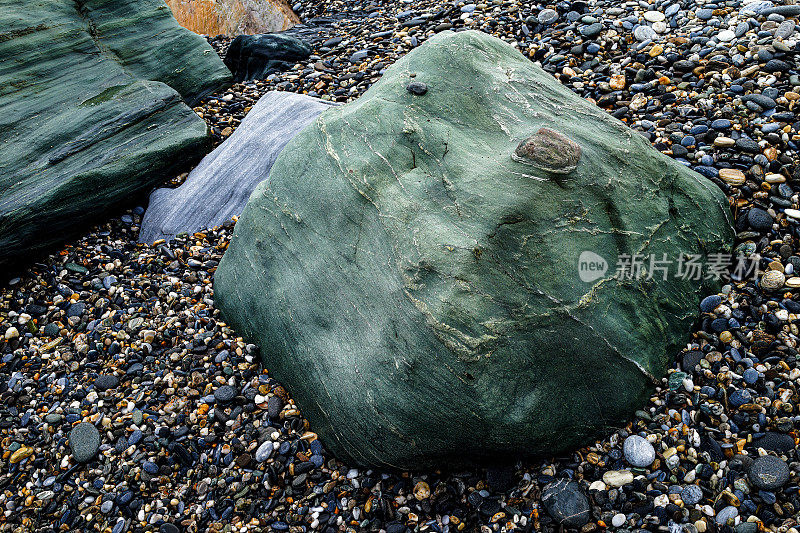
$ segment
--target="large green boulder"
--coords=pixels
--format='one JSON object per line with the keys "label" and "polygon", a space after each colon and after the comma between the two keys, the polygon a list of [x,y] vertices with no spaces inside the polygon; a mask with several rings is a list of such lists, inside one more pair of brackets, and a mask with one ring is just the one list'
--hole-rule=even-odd
{"label": "large green boulder", "polygon": [[[443,32],[397,62],[360,100],[328,110],[286,146],[266,179],[253,192],[215,276],[215,299],[225,318],[238,332],[260,345],[265,365],[288,389],[326,445],[342,458],[373,466],[406,468],[557,454],[587,443],[640,408],[678,346],[685,342],[701,296],[717,282],[677,276],[677,262],[684,253],[695,263],[728,250],[734,237],[726,198],[711,182],[654,150],[640,135],[568,90],[503,41],[477,32]],[[665,259],[672,261],[672,271],[653,270],[652,280],[615,267],[628,257]]]}
{"label": "large green boulder", "polygon": [[204,39],[179,26],[162,0],[0,0],[0,110],[0,266],[51,246],[83,228],[83,224],[163,180],[207,153],[210,142],[207,125],[187,106],[230,82],[230,73]]}

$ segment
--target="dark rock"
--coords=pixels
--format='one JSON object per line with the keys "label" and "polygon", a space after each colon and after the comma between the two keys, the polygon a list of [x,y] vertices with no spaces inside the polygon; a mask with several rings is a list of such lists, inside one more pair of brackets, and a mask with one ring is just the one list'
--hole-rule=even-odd
{"label": "dark rock", "polygon": [[735,141],[735,146],[740,150],[749,153],[760,153],[760,147],[756,141],[748,137],[743,136]]}
{"label": "dark rock", "polygon": [[722,300],[719,295],[709,295],[702,300],[700,304],[700,308],[702,312],[707,313],[711,313],[721,304]]}
{"label": "dark rock", "polygon": [[139,238],[140,242],[150,243],[160,239],[170,240],[182,232],[192,233],[222,224],[230,220],[232,216],[240,214],[248,198],[257,184],[267,178],[274,162],[283,147],[300,131],[309,124],[324,110],[334,104],[306,96],[287,92],[271,91],[264,95],[251,110],[230,138],[200,162],[180,187],[156,189],[151,195],[148,208],[143,219]]}
{"label": "dark rock", "polygon": [[85,463],[91,461],[98,453],[101,441],[99,432],[95,426],[87,422],[81,422],[71,429],[69,436],[69,444],[74,459],[80,463]]}
{"label": "dark rock", "polygon": [[267,402],[268,410],[268,417],[272,420],[277,420],[283,408],[284,404],[283,400],[277,396],[270,396]]}
{"label": "dark rock", "polygon": [[235,398],[237,394],[237,390],[228,385],[224,385],[214,390],[214,397],[216,401],[223,403],[229,402]]}
{"label": "dark rock", "polygon": [[790,471],[788,466],[785,461],[777,457],[767,455],[755,458],[750,466],[748,470],[748,477],[755,487],[762,490],[775,490],[783,487],[789,479]]}
{"label": "dark rock", "polygon": [[766,96],[762,94],[749,94],[741,97],[742,102],[752,102],[765,109],[770,109],[775,108],[776,104],[775,100]]}
{"label": "dark rock", "polygon": [[766,432],[764,435],[753,440],[753,446],[756,448],[762,448],[766,450],[781,453],[789,452],[795,448],[794,438],[792,436],[785,434],[773,432]]}
{"label": "dark rock", "polygon": [[696,350],[692,350],[684,353],[681,364],[681,369],[685,372],[692,372],[696,366],[704,357],[703,351]]}
{"label": "dark rock", "polygon": [[[262,347],[271,372],[292,391],[293,398],[331,451],[353,462],[394,467],[455,463],[525,455],[551,455],[584,444],[643,405],[655,381],[684,340],[702,293],[718,288],[675,276],[646,284],[601,271],[625,249],[659,257],[724,252],[733,240],[728,203],[714,184],[652,148],[642,137],[560,84],[509,45],[481,32],[440,32],[394,64],[362,99],[328,111],[286,145],[267,180],[257,186],[236,226],[234,237],[215,274],[215,300],[227,323]],[[436,90],[421,98],[407,92],[412,72],[416,81],[436,80]],[[540,132],[536,146],[513,157],[522,140]],[[463,91],[465,77],[474,90]]]}
{"label": "dark rock", "polygon": [[425,83],[413,81],[407,85],[407,90],[411,93],[417,95],[423,95],[428,92],[428,87]]}
{"label": "dark rock", "polygon": [[[0,81],[5,88],[0,95],[0,106],[3,110],[3,146],[0,157],[0,264],[41,251],[82,230],[86,223],[201,158],[210,144],[206,125],[182,100],[181,95],[191,104],[230,81],[230,74],[204,39],[180,27],[160,0],[122,0],[118,2],[42,0],[34,8],[22,2],[4,4],[3,36],[0,40]],[[126,13],[126,24],[120,24],[119,13]]]}
{"label": "dark rock", "polygon": [[765,64],[764,70],[771,72],[785,72],[791,69],[790,64],[784,61],[779,60],[775,59],[771,59]]}
{"label": "dark rock", "polygon": [[541,500],[547,512],[560,524],[570,527],[579,528],[588,523],[591,517],[591,513],[588,499],[577,482],[560,479],[545,486],[543,490]]}
{"label": "dark rock", "polygon": [[306,60],[311,54],[311,48],[304,41],[288,35],[277,33],[273,34],[239,35],[230,43],[224,62],[232,72],[236,82],[251,80],[263,79],[275,72],[289,69],[299,62]]}
{"label": "dark rock", "polygon": [[753,207],[748,213],[747,218],[750,227],[757,231],[768,231],[772,229],[773,221],[772,217],[765,210]]}
{"label": "dark rock", "polygon": [[113,375],[99,375],[94,381],[94,385],[97,390],[103,391],[117,387],[119,381],[117,377]]}

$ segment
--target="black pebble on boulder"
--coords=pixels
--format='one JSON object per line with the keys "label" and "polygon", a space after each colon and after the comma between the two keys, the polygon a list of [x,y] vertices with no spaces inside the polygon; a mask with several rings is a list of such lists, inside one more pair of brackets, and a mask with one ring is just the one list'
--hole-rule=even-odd
{"label": "black pebble on boulder", "polygon": [[232,71],[235,82],[263,79],[275,72],[290,69],[295,63],[307,59],[311,54],[311,49],[304,41],[287,35],[277,34],[259,34],[255,35],[239,35],[231,43],[223,63]]}

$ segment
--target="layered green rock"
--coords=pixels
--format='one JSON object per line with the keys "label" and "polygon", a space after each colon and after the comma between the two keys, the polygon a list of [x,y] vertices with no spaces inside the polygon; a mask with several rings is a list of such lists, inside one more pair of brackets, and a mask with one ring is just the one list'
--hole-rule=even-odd
{"label": "layered green rock", "polygon": [[155,184],[205,154],[210,144],[206,125],[184,102],[194,103],[207,94],[230,82],[230,74],[205,40],[179,26],[162,0],[38,0],[34,2],[0,0],[0,110],[0,216],[0,265],[49,247],[83,228],[82,224]]}
{"label": "layered green rock", "polygon": [[[503,41],[478,32],[443,32],[401,59],[358,101],[328,110],[289,143],[248,202],[215,278],[215,299],[225,318],[245,337],[260,344],[265,365],[287,387],[326,445],[343,459],[371,465],[406,468],[557,454],[587,443],[640,408],[678,346],[684,343],[702,294],[714,288],[716,281],[680,278],[675,266],[684,253],[701,260],[730,249],[733,233],[726,198],[712,183],[653,149],[639,134],[569,91]],[[630,256],[673,261],[665,279],[645,262],[653,277],[616,276],[616,262]],[[588,257],[600,270],[579,274]]]}

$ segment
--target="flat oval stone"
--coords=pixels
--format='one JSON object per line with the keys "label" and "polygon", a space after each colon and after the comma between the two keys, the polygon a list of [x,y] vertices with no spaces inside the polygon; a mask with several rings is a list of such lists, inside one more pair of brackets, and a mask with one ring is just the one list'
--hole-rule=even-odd
{"label": "flat oval stone", "polygon": [[69,443],[73,457],[77,462],[84,463],[91,461],[96,455],[100,446],[100,434],[96,427],[90,423],[86,422],[82,422],[77,425],[70,431],[69,438]]}
{"label": "flat oval stone", "polygon": [[516,161],[524,164],[528,164],[549,172],[559,174],[566,174],[574,170],[577,166],[581,156],[581,149],[579,145],[562,134],[548,128],[540,128],[536,134],[521,142],[511,157]]}
{"label": "flat oval stone", "polygon": [[744,184],[746,180],[745,174],[741,170],[729,168],[724,168],[719,170],[719,176],[722,180],[731,185],[738,186]]}
{"label": "flat oval stone", "polygon": [[634,36],[637,40],[641,42],[654,39],[657,37],[657,33],[652,27],[644,25],[639,25],[634,31]]}
{"label": "flat oval stone", "polygon": [[665,17],[664,13],[657,11],[649,11],[644,13],[644,17],[647,21],[651,22],[655,22],[664,21]]}
{"label": "flat oval stone", "polygon": [[632,472],[625,470],[611,470],[603,474],[603,481],[608,485],[614,487],[621,487],[633,482],[634,478]]}
{"label": "flat oval stone", "polygon": [[703,496],[703,492],[701,488],[697,485],[691,484],[683,488],[680,493],[681,499],[686,505],[694,505],[700,502]]}
{"label": "flat oval stone", "polygon": [[761,282],[761,287],[766,290],[775,290],[781,288],[784,284],[785,280],[785,276],[783,272],[776,270],[770,270],[765,273],[762,277]]}
{"label": "flat oval stone", "polygon": [[654,448],[648,440],[638,435],[631,435],[624,440],[623,451],[626,460],[633,466],[643,468],[652,464],[656,456]]}
{"label": "flat oval stone", "polygon": [[754,459],[748,470],[748,477],[755,487],[762,490],[775,490],[780,488],[787,483],[790,474],[788,465],[778,457],[766,455]]}

